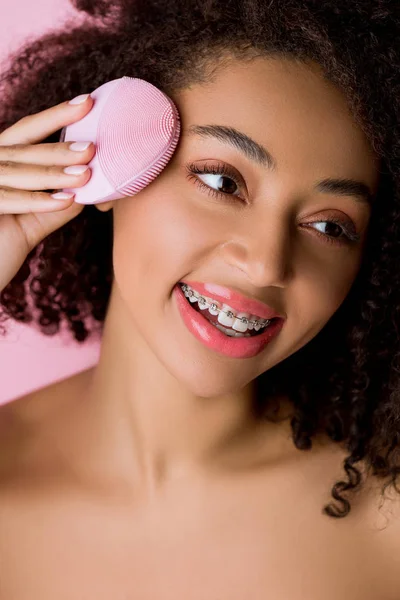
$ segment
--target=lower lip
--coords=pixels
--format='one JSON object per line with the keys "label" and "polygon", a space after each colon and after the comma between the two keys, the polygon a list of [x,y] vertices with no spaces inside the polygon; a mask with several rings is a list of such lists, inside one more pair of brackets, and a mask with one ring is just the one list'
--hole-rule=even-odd
{"label": "lower lip", "polygon": [[201,342],[207,347],[223,355],[233,358],[250,358],[259,354],[271,340],[275,338],[282,328],[284,323],[284,319],[279,319],[266,329],[265,333],[252,337],[244,338],[238,338],[230,337],[224,334],[215,327],[204,317],[192,307],[186,298],[179,285],[176,285],[173,291],[183,321],[190,332]]}

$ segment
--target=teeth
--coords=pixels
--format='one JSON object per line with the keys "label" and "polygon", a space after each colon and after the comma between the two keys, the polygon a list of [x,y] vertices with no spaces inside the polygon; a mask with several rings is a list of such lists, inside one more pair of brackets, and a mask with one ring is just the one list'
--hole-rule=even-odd
{"label": "teeth", "polygon": [[237,332],[227,329],[220,325],[215,323],[212,323],[215,327],[227,335],[231,337],[251,337],[250,334],[246,333],[245,334]]}
{"label": "teeth", "polygon": [[209,304],[209,305],[208,309],[211,315],[215,316],[219,314],[220,312],[217,308],[218,305],[213,301],[212,300]]}
{"label": "teeth", "polygon": [[[198,302],[199,310],[209,310],[210,314],[214,316],[218,316],[218,323],[222,326],[230,327],[239,333],[244,333],[252,330],[259,331],[260,329],[269,325],[271,321],[262,319],[252,314],[241,312],[235,314],[234,310],[228,305],[219,303],[211,298],[201,296],[184,283],[181,287],[185,295],[191,303]],[[233,336],[236,333],[232,332]]]}
{"label": "teeth", "polygon": [[221,309],[218,315],[218,322],[222,325],[228,327],[232,327],[233,324],[235,320],[234,315],[232,308],[225,304],[223,304]]}
{"label": "teeth", "polygon": [[244,316],[247,320],[249,318],[247,313],[242,312],[237,314],[235,319],[234,320],[232,327],[235,330],[243,333],[247,331],[247,330],[251,328],[245,323],[241,320]]}
{"label": "teeth", "polygon": [[[241,333],[245,333],[248,329],[252,329],[253,325],[249,326],[241,320],[244,316],[248,321],[252,316],[247,313],[239,313],[235,316],[233,309],[229,305],[223,304],[220,311],[218,315],[218,322],[222,325],[226,327],[230,327],[236,331]],[[257,331],[262,327],[259,325],[254,325],[254,327]]]}

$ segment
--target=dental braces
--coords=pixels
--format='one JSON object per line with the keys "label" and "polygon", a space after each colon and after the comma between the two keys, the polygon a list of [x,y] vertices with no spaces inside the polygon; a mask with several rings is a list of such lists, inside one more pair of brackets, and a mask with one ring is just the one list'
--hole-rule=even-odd
{"label": "dental braces", "polygon": [[[248,324],[258,325],[262,327],[268,326],[271,322],[271,320],[253,321],[250,320],[245,317],[236,317],[232,311],[225,311],[220,308],[214,303],[213,303],[208,307],[218,312],[222,312],[231,318],[238,318],[241,322],[247,325]],[[186,296],[186,294],[190,297],[194,296],[197,300],[199,304],[203,305],[207,303],[206,299],[202,296],[199,296],[190,289],[186,284],[182,284],[181,287]]]}

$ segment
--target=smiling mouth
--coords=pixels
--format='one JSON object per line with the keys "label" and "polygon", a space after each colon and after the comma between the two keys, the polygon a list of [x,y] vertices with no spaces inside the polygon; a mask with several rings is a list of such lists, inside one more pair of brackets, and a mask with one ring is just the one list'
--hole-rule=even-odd
{"label": "smiling mouth", "polygon": [[243,333],[239,332],[232,327],[227,325],[222,325],[218,320],[218,314],[216,315],[211,314],[208,309],[201,309],[198,302],[196,301],[192,303],[185,294],[185,298],[188,303],[195,311],[199,313],[218,329],[227,335],[234,335],[237,333],[239,333],[241,337],[255,337],[262,334],[273,324],[278,320],[275,318],[269,320],[269,324],[265,326],[260,328],[258,331],[254,329],[248,329]]}

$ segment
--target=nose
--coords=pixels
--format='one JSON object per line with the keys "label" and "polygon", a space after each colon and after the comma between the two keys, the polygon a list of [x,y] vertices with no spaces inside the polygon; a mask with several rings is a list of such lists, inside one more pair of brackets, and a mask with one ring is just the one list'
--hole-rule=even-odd
{"label": "nose", "polygon": [[241,229],[235,231],[235,236],[223,244],[221,251],[224,259],[231,267],[239,269],[244,272],[253,285],[259,287],[286,287],[290,276],[292,247],[293,240],[289,223],[283,221],[282,216],[257,223],[247,221]]}

